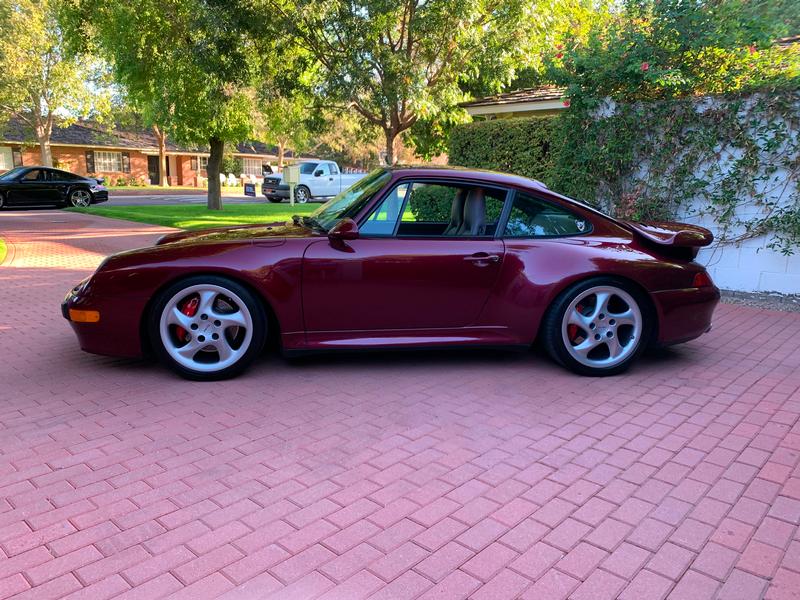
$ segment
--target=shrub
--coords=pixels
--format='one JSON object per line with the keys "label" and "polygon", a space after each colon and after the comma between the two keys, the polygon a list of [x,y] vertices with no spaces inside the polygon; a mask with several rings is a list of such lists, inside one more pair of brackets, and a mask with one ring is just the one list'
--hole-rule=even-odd
{"label": "shrub", "polygon": [[550,148],[555,128],[555,117],[530,117],[528,118],[500,119],[488,121],[481,121],[456,127],[451,134],[449,149],[449,160],[451,164],[466,167],[487,169],[511,173],[539,180],[547,184],[551,181],[553,165]]}

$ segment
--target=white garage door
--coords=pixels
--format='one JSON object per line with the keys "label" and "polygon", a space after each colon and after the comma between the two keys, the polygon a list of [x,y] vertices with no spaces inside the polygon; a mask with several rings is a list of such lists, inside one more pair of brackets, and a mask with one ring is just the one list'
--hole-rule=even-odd
{"label": "white garage door", "polygon": [[0,147],[0,172],[8,170],[13,167],[13,162],[12,151],[10,147]]}

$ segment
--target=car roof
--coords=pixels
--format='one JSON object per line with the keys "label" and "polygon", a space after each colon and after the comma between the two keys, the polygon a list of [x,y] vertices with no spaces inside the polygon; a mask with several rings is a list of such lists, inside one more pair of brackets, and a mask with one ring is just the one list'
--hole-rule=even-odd
{"label": "car roof", "polygon": [[445,178],[456,176],[460,178],[475,179],[500,185],[528,187],[533,187],[553,193],[545,184],[540,181],[522,176],[495,171],[454,166],[405,166],[401,165],[390,168],[393,173],[401,175],[431,177],[441,176]]}

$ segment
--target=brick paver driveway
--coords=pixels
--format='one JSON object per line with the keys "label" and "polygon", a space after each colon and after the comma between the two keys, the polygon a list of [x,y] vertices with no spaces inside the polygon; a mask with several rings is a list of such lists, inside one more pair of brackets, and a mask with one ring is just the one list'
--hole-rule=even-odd
{"label": "brick paver driveway", "polygon": [[628,375],[601,380],[570,375],[535,353],[392,354],[318,358],[292,362],[270,356],[236,381],[207,384],[185,382],[150,363],[89,356],[80,351],[57,306],[64,292],[107,253],[152,241],[157,229],[66,213],[31,212],[0,214],[0,234],[14,245],[0,273],[0,598],[265,598],[474,598],[601,599],[798,597],[800,590],[800,369],[800,315],[721,305],[713,332],[690,344],[649,356]]}

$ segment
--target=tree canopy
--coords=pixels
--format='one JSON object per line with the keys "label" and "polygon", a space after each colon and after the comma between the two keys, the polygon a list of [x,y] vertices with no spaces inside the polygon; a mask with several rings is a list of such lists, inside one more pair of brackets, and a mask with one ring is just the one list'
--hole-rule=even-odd
{"label": "tree canopy", "polygon": [[112,91],[105,80],[103,66],[85,54],[67,54],[65,34],[58,20],[64,3],[59,0],[0,0],[0,123],[14,114],[26,124],[39,143],[42,164],[52,166],[50,139],[53,127],[69,125],[75,118],[104,115],[111,109]]}
{"label": "tree canopy", "polygon": [[307,0],[241,0],[233,10],[256,37],[264,37],[264,22],[278,23],[291,37],[300,50],[316,61],[315,93],[328,106],[351,107],[365,123],[384,132],[386,161],[391,164],[395,157],[395,139],[421,119],[432,119],[466,97],[459,84],[483,77],[496,82],[509,80],[525,46],[524,28],[529,16],[530,3],[525,0],[511,0],[490,4],[480,0],[334,0],[323,2]]}
{"label": "tree canopy", "polygon": [[250,88],[259,71],[260,56],[251,42],[230,20],[230,13],[222,7],[202,0],[139,0],[129,3],[112,0],[72,0],[71,20],[75,35],[82,36],[85,46],[99,53],[112,64],[115,76],[149,124],[158,126],[182,142],[208,147],[210,151],[208,166],[208,207],[216,209],[221,208],[219,172],[225,144],[245,141],[252,132],[254,105]]}

